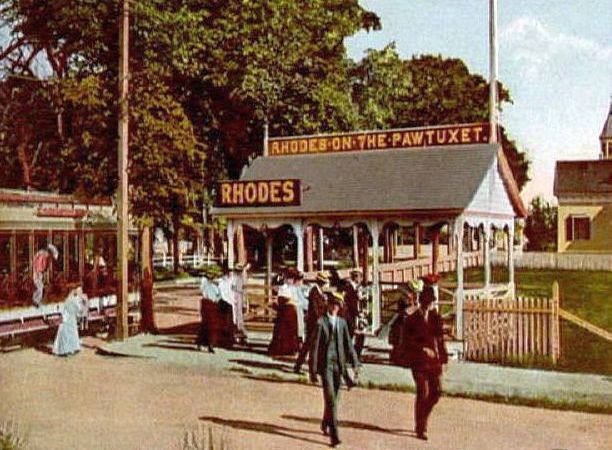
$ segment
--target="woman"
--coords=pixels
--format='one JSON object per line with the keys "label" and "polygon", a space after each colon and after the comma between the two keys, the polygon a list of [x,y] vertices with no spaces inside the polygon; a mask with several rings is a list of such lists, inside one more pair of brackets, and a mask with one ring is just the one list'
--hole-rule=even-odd
{"label": "woman", "polygon": [[279,356],[294,355],[299,349],[298,327],[297,306],[293,298],[292,291],[286,284],[279,288],[278,297],[278,303],[271,306],[276,310],[277,314],[275,321],[272,339],[268,349],[268,355]]}
{"label": "woman", "polygon": [[58,328],[52,351],[54,355],[65,356],[79,352],[81,348],[78,332],[78,322],[83,313],[83,304],[84,296],[81,286],[70,292],[63,306],[62,313],[62,321]]}

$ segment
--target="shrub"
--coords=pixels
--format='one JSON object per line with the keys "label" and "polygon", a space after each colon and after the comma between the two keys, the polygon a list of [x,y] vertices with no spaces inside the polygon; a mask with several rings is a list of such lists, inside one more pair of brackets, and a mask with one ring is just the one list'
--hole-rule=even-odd
{"label": "shrub", "polygon": [[197,430],[188,432],[185,433],[181,443],[181,450],[231,450],[232,446],[229,441],[225,431],[208,426],[204,427],[200,426]]}
{"label": "shrub", "polygon": [[0,425],[0,450],[22,450],[26,449],[26,440],[21,434],[16,424],[12,422],[8,421],[9,422],[2,422]]}

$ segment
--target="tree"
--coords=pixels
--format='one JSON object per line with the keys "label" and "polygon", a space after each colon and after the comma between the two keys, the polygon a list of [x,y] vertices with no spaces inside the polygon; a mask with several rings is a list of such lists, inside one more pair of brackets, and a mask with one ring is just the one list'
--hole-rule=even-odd
{"label": "tree", "polygon": [[557,208],[538,196],[531,201],[529,209],[529,214],[526,220],[524,234],[527,239],[527,250],[536,251],[556,251],[557,239]]}
{"label": "tree", "polygon": [[[441,56],[425,55],[403,60],[398,55],[394,45],[390,44],[382,50],[369,50],[364,58],[352,68],[353,98],[358,106],[363,127],[367,129],[382,128],[395,128],[482,122],[488,121],[489,83],[479,75],[470,73],[464,62],[455,58],[445,58]],[[508,138],[506,130],[501,128],[501,144],[520,190],[528,180],[528,170],[529,164],[525,154],[517,149],[516,143]],[[509,93],[500,82],[498,88],[501,104],[511,101]]]}

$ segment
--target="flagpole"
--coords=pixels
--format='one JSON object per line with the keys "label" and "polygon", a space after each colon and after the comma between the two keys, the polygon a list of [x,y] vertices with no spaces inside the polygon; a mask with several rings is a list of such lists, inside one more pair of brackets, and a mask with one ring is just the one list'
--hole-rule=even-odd
{"label": "flagpole", "polygon": [[497,34],[497,0],[489,0],[489,37],[490,67],[489,112],[490,134],[490,142],[494,143],[498,142],[498,101],[497,86],[498,58],[497,53],[498,49]]}

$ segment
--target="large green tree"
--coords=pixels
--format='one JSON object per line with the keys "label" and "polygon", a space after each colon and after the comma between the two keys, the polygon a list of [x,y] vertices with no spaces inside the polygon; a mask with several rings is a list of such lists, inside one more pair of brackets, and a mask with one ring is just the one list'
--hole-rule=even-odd
{"label": "large green tree", "polygon": [[[463,61],[459,59],[428,55],[419,56],[404,60],[399,57],[394,45],[391,44],[381,50],[369,50],[364,58],[353,66],[352,70],[353,98],[359,109],[362,127],[368,129],[410,127],[433,125],[488,122],[489,83],[480,75],[471,73]],[[508,138],[506,131],[501,128],[501,143],[519,188],[523,187],[529,179],[528,174],[529,163],[525,154],[518,149],[516,143]],[[510,94],[500,82],[498,88],[500,103],[511,102]]]}

